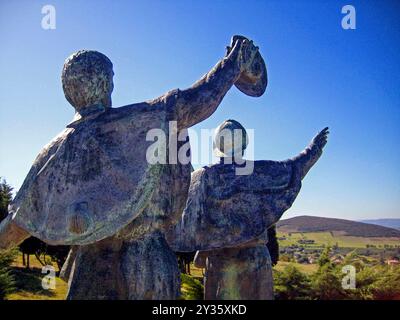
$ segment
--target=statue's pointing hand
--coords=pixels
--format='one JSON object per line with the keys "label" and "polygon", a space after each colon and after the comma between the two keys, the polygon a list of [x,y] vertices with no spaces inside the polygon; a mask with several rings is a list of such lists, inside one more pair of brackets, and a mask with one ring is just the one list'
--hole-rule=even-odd
{"label": "statue's pointing hand", "polygon": [[327,140],[329,132],[329,128],[327,127],[326,127],[315,136],[312,141],[312,145],[313,145],[317,146],[321,151],[327,143]]}
{"label": "statue's pointing hand", "polygon": [[301,180],[303,179],[311,168],[318,160],[322,154],[324,146],[327,144],[327,138],[329,133],[329,129],[330,128],[326,127],[315,136],[312,140],[308,147],[304,150],[297,156],[291,159],[291,161],[295,162],[297,167],[300,171]]}

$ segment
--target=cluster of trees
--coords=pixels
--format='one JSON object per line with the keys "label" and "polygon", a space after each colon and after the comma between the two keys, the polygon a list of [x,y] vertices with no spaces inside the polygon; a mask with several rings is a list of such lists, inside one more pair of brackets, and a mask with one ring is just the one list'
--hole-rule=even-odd
{"label": "cluster of trees", "polygon": [[[15,258],[18,253],[16,249],[11,250],[0,250],[0,300],[3,300],[8,293],[12,292],[15,285],[15,281],[10,267]],[[12,198],[12,188],[2,179],[0,182],[0,221],[6,217],[8,213],[8,205]]]}
{"label": "cluster of trees", "polygon": [[[292,264],[287,265],[282,271],[274,270],[274,282],[276,299],[283,300],[307,300],[312,299],[327,300],[350,299],[360,299],[364,300],[373,299],[387,300],[392,299],[400,299],[400,267],[396,266],[372,265],[368,264],[365,260],[359,258],[356,253],[348,255],[341,265],[337,265],[332,263],[329,257],[330,248],[326,248],[322,253],[318,261],[318,270],[313,274],[309,275],[302,272]],[[356,268],[355,289],[344,289],[342,285],[342,280],[345,275],[342,271],[342,267],[346,265],[352,265]]]}
{"label": "cluster of trees", "polygon": [[10,202],[12,199],[12,192],[13,188],[7,184],[5,180],[0,178],[0,221],[2,221],[8,214],[8,206]]}

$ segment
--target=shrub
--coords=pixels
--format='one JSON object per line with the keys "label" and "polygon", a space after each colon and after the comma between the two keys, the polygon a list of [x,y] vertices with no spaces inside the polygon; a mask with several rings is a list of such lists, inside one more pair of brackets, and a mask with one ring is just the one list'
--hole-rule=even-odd
{"label": "shrub", "polygon": [[10,250],[0,250],[0,300],[3,300],[7,297],[5,296],[15,290],[15,280],[10,267],[12,262],[14,261],[18,252],[15,248]]}
{"label": "shrub", "polygon": [[181,298],[184,300],[202,300],[203,298],[204,291],[204,287],[199,280],[196,279],[189,275],[182,273],[181,274]]}
{"label": "shrub", "polygon": [[379,273],[379,277],[372,285],[371,291],[374,299],[379,300],[396,300],[400,299],[400,267],[396,266],[390,267],[386,266],[381,268],[382,271]]}
{"label": "shrub", "polygon": [[339,268],[334,267],[331,263],[327,263],[327,264],[320,266],[318,270],[312,277],[312,295],[314,299],[323,300],[335,300],[342,299],[346,297],[346,293],[342,287],[342,275]]}
{"label": "shrub", "polygon": [[310,295],[311,285],[310,280],[307,275],[303,273],[299,270],[293,265],[289,264],[281,271],[274,270],[274,282],[275,298],[278,300],[299,300],[310,299]]}

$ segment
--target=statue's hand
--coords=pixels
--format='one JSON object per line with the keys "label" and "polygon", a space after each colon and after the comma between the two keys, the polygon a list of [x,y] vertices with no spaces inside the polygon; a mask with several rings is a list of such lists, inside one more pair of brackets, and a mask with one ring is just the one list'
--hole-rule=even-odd
{"label": "statue's hand", "polygon": [[253,44],[253,41],[246,38],[242,36],[233,36],[231,46],[227,46],[227,51],[228,55],[235,57],[240,71],[240,73],[250,69],[254,59],[259,49],[258,47]]}
{"label": "statue's hand", "polygon": [[239,60],[241,72],[252,69],[251,68],[251,66],[256,55],[259,49],[259,48],[254,45],[252,40],[244,39],[246,40],[242,40],[241,49],[241,53],[239,56]]}
{"label": "statue's hand", "polygon": [[327,137],[329,133],[329,129],[330,128],[326,127],[315,136],[312,141],[312,146],[317,146],[321,151],[323,148],[327,143]]}
{"label": "statue's hand", "polygon": [[295,166],[300,174],[300,178],[303,179],[311,168],[318,160],[322,154],[324,146],[327,144],[327,137],[329,133],[329,128],[327,127],[321,131],[314,137],[309,145],[300,154],[290,160],[295,163]]}

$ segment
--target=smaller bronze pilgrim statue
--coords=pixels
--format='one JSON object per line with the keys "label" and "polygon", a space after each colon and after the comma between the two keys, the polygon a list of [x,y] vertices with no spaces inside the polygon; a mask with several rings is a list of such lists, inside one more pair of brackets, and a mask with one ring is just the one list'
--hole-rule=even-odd
{"label": "smaller bronze pilgrim statue", "polygon": [[205,299],[273,299],[272,270],[269,253],[267,247],[267,229],[277,222],[285,211],[291,207],[301,188],[301,181],[320,157],[327,142],[328,128],[324,129],[314,137],[309,146],[294,158],[284,161],[251,161],[252,173],[245,175],[238,175],[237,169],[250,161],[242,158],[248,143],[248,136],[241,124],[233,120],[227,120],[218,127],[215,135],[214,146],[221,159],[220,163],[204,167],[192,173],[187,203],[180,222],[171,232],[169,239],[171,246],[177,251],[198,251],[195,260],[195,265],[205,268]]}

